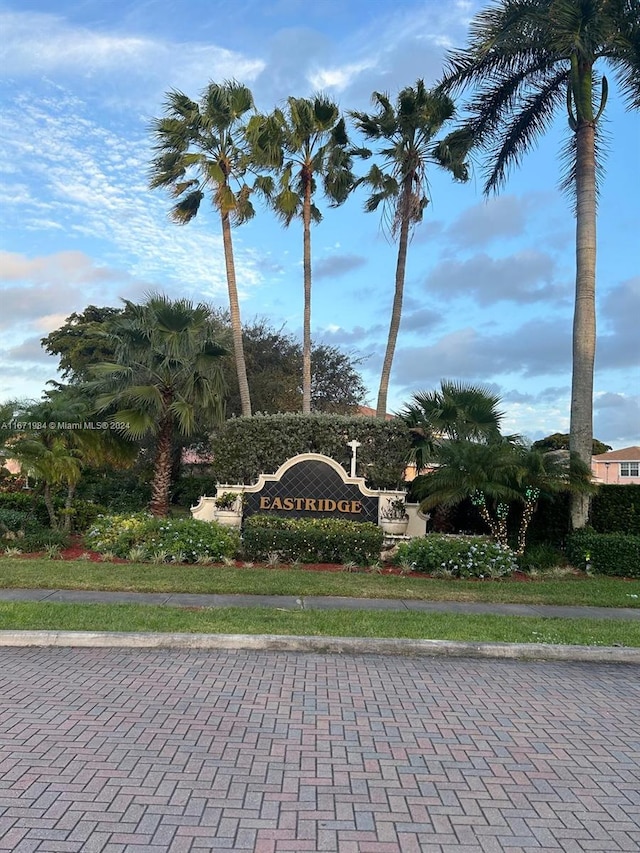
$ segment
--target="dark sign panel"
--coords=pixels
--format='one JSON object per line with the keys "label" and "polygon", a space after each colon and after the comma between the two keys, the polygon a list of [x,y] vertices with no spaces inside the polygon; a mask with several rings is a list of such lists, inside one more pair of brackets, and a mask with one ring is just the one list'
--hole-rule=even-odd
{"label": "dark sign panel", "polygon": [[354,521],[378,523],[378,497],[370,495],[359,484],[345,482],[346,474],[342,476],[332,465],[319,459],[302,459],[284,471],[279,479],[266,480],[258,491],[245,490],[244,516],[248,517],[257,513],[294,517],[340,517]]}

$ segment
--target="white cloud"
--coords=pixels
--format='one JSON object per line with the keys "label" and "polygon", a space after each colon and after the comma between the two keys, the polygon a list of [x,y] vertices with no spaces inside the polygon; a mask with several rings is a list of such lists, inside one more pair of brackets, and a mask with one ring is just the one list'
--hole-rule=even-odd
{"label": "white cloud", "polygon": [[0,31],[4,34],[0,52],[0,65],[16,76],[58,72],[80,73],[85,79],[101,72],[131,78],[138,74],[141,82],[155,75],[163,75],[169,66],[175,70],[175,86],[185,85],[211,78],[225,79],[233,77],[251,80],[264,68],[264,62],[215,45],[192,42],[183,44],[116,32],[101,31],[71,25],[58,15],[29,12],[0,12]]}
{"label": "white cloud", "polygon": [[309,81],[315,90],[334,89],[338,92],[342,92],[348,86],[360,75],[364,72],[370,70],[376,63],[371,59],[361,61],[331,68],[319,68],[309,74]]}
{"label": "white cloud", "polygon": [[[24,228],[40,219],[42,206],[47,207],[47,218],[65,232],[67,246],[82,236],[97,241],[106,256],[127,254],[132,260],[128,275],[164,286],[170,280],[197,292],[205,298],[226,301],[226,274],[222,245],[215,214],[205,202],[197,220],[182,228],[171,223],[167,215],[172,201],[165,195],[147,190],[147,172],[150,155],[148,139],[138,136],[123,136],[86,118],[84,104],[76,98],[61,97],[42,101],[23,94],[5,110],[4,127],[7,138],[3,156],[19,165],[27,190],[16,197],[9,193],[5,199],[4,213],[9,218],[14,210]],[[238,284],[241,295],[261,281],[260,258],[252,251],[243,252],[241,236],[237,230],[234,234]],[[37,189],[37,202],[28,189],[31,184]]]}

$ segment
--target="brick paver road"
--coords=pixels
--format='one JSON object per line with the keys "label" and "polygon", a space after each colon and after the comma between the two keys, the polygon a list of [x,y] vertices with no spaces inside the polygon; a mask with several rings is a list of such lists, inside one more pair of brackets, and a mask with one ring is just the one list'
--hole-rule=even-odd
{"label": "brick paver road", "polygon": [[336,656],[296,653],[154,650],[0,649],[0,851],[151,853],[213,850],[370,852],[410,851],[638,851],[640,847],[640,678],[634,666],[361,656]]}

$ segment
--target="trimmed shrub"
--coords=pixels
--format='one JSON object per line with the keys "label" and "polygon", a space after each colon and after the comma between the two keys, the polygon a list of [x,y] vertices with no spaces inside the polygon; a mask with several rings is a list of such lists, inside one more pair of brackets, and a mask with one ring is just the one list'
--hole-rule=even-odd
{"label": "trimmed shrub", "polygon": [[238,532],[213,522],[205,522],[194,519],[157,518],[145,513],[103,516],[97,518],[85,537],[86,546],[101,553],[113,553],[116,557],[127,558],[135,551],[137,561],[183,562],[190,563],[205,559],[216,563],[227,557],[232,557],[239,551],[240,541]]}
{"label": "trimmed shrub", "polygon": [[144,473],[139,468],[122,470],[114,469],[98,469],[86,468],[78,485],[76,495],[78,499],[91,502],[108,508],[108,512],[113,513],[139,512],[146,508],[151,498],[150,476],[144,479]]}
{"label": "trimmed shrub", "polygon": [[567,543],[567,556],[572,565],[579,569],[587,567],[594,573],[623,577],[640,578],[640,535],[635,535],[619,533],[599,533],[591,529],[585,529],[574,533],[569,536]]}
{"label": "trimmed shrub", "polygon": [[243,530],[243,542],[245,557],[254,560],[266,560],[276,553],[283,562],[326,563],[341,563],[354,562],[360,565],[369,565],[379,560],[383,538],[382,530],[377,525],[332,518],[323,519],[313,518],[290,519],[263,515],[255,515],[246,520]]}
{"label": "trimmed shrub", "polygon": [[202,495],[215,495],[216,491],[216,480],[210,475],[190,475],[181,475],[176,482],[172,490],[172,503],[187,508],[197,505]]}
{"label": "trimmed shrub", "polygon": [[351,461],[351,450],[345,443],[353,438],[361,443],[357,453],[357,471],[372,488],[397,488],[403,480],[405,467],[410,450],[410,434],[405,424],[397,418],[387,422],[376,418],[320,414],[307,416],[292,414],[256,415],[249,418],[232,418],[212,440],[213,461],[212,466],[214,480],[223,483],[254,483],[261,472],[273,473],[288,459],[300,453],[314,452],[326,455],[339,462],[349,474]]}
{"label": "trimmed shrub", "polygon": [[510,548],[501,546],[484,536],[466,536],[429,534],[423,538],[417,538],[400,545],[394,563],[409,567],[415,571],[427,572],[436,576],[462,578],[474,577],[483,578],[495,578],[509,574],[518,568],[515,556]]}
{"label": "trimmed shrub", "polygon": [[3,533],[8,531],[15,534],[20,531],[24,533],[28,532],[32,532],[39,528],[39,523],[29,512],[21,510],[2,507],[0,505],[0,537],[2,537]]}
{"label": "trimmed shrub", "polygon": [[49,527],[49,517],[48,512],[42,497],[32,491],[21,491],[23,492],[0,493],[0,509],[16,510],[27,514],[41,527]]}
{"label": "trimmed shrub", "polygon": [[566,565],[567,561],[566,556],[563,551],[553,545],[545,543],[528,544],[524,553],[518,557],[519,569],[524,572],[539,571],[545,571]]}
{"label": "trimmed shrub", "polygon": [[640,535],[640,485],[634,484],[627,485],[602,485],[593,499],[591,507],[590,520],[590,526],[599,533],[611,533],[616,532],[628,534]]}

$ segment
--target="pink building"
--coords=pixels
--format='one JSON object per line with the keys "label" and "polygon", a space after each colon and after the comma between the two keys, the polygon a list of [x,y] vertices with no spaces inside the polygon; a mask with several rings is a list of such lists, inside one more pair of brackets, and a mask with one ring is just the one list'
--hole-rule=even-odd
{"label": "pink building", "polygon": [[605,484],[640,484],[640,446],[633,446],[596,455],[592,457],[592,471],[596,481]]}

